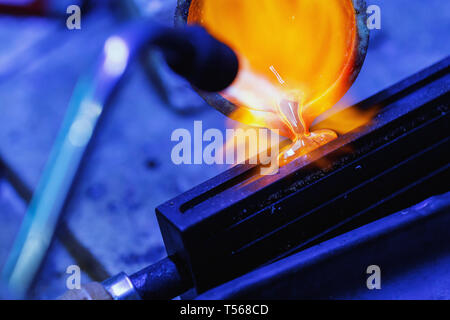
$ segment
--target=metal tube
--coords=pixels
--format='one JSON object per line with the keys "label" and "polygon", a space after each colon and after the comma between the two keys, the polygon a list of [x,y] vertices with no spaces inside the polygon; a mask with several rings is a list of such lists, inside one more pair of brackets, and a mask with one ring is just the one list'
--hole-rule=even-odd
{"label": "metal tube", "polygon": [[193,286],[191,276],[186,272],[171,258],[166,258],[130,276],[131,283],[142,299],[147,300],[164,300],[171,299],[185,292]]}
{"label": "metal tube", "polygon": [[66,116],[53,147],[47,164],[27,211],[23,222],[11,252],[2,272],[2,280],[12,293],[22,298],[30,286],[50,244],[62,208],[69,192],[71,185],[96,125],[105,107],[107,99],[122,77],[131,58],[153,33],[149,34],[141,34],[132,37],[128,32],[123,34],[110,37],[105,43],[104,50],[93,75],[82,79],[78,83],[70,101]]}

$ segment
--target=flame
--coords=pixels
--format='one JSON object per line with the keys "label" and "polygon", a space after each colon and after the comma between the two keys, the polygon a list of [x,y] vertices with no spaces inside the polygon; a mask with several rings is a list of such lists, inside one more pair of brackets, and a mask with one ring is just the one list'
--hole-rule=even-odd
{"label": "flame", "polygon": [[356,107],[351,107],[328,114],[324,118],[324,119],[315,124],[312,125],[312,130],[330,129],[339,134],[342,135],[354,130],[368,123],[373,119],[380,109],[380,106],[375,105],[368,109],[363,110]]}
{"label": "flame", "polygon": [[351,84],[350,80],[358,50],[356,18],[352,0],[192,0],[187,23],[203,25],[213,35],[230,46],[238,53],[240,60],[240,70],[237,78],[232,85],[220,95],[240,107],[230,117],[251,126],[260,126],[279,130],[280,134],[292,140],[292,148],[284,153],[285,159],[292,151],[296,156],[308,152],[336,138],[337,134],[329,130],[322,129],[318,131],[310,132],[310,127],[315,119],[334,105],[345,93]]}

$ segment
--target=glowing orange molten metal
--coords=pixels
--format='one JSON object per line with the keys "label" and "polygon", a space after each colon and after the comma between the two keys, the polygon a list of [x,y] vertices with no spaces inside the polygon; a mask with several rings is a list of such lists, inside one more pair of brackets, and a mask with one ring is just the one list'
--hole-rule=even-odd
{"label": "glowing orange molten metal", "polygon": [[308,131],[315,118],[330,108],[343,96],[350,86],[348,79],[351,75],[357,53],[357,31],[355,13],[351,0],[193,0],[189,12],[188,23],[202,24],[216,37],[229,45],[239,54],[241,67],[238,77],[231,87],[220,94],[227,99],[240,107],[231,117],[249,125],[261,126],[280,130],[280,133],[293,141],[291,148],[284,154],[285,158],[306,153],[336,138],[337,134],[330,130],[322,129],[312,132]]}

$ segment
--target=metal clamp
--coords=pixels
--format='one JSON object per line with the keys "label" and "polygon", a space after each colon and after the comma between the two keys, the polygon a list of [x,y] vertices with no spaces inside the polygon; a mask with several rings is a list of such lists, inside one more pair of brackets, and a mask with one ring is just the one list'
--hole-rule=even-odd
{"label": "metal clamp", "polygon": [[108,279],[101,283],[105,289],[111,296],[115,300],[141,300],[141,298],[137,292],[128,276],[123,271],[115,276]]}

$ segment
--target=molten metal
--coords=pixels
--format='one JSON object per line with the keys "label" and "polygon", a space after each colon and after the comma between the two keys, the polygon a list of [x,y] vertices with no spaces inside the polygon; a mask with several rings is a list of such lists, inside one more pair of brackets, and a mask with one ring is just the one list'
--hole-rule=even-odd
{"label": "molten metal", "polygon": [[306,153],[336,138],[337,134],[329,130],[310,132],[311,125],[318,116],[333,106],[347,91],[355,77],[355,63],[360,55],[358,44],[360,26],[352,0],[302,0],[284,1],[262,0],[193,0],[189,8],[188,23],[202,24],[216,37],[230,46],[240,55],[240,72],[233,85],[220,94],[239,108],[230,116],[234,119],[246,124],[266,127],[279,130],[281,134],[291,139],[293,143],[291,148],[282,155],[285,159]]}

